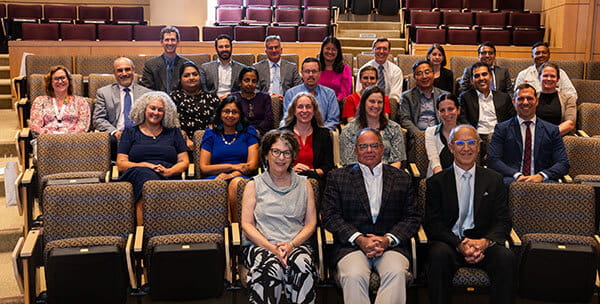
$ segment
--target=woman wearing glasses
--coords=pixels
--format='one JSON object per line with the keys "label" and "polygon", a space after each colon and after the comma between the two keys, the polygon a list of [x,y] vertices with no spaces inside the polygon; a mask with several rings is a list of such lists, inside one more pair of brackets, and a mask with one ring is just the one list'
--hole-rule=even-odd
{"label": "woman wearing glasses", "polygon": [[283,289],[287,298],[293,303],[315,303],[314,283],[316,274],[312,259],[312,249],[308,242],[316,227],[316,210],[314,196],[311,185],[306,178],[296,174],[293,169],[293,165],[299,153],[299,144],[294,134],[286,130],[272,130],[263,136],[260,151],[261,160],[266,165],[266,171],[249,181],[243,193],[241,222],[245,245],[242,251],[245,266],[249,269],[247,280],[249,288],[249,303],[279,303]]}
{"label": "woman wearing glasses", "polygon": [[448,93],[440,96],[436,101],[436,106],[441,123],[437,125],[429,127],[425,130],[425,146],[429,163],[427,171],[427,178],[452,165],[454,158],[448,147],[448,143],[449,135],[452,129],[457,126],[457,119],[460,113],[460,109],[458,99],[454,94]]}
{"label": "woman wearing glasses", "polygon": [[203,178],[228,180],[238,176],[246,177],[254,174],[258,166],[258,135],[256,129],[247,123],[243,111],[242,106],[239,100],[232,96],[228,96],[221,102],[216,111],[213,123],[214,128],[206,130],[202,139],[199,161],[199,168]]}
{"label": "woman wearing glasses", "polygon": [[354,152],[355,146],[355,134],[360,130],[364,128],[372,128],[380,131],[383,139],[384,149],[383,162],[398,168],[402,167],[402,161],[406,161],[406,156],[404,140],[400,125],[386,117],[383,110],[384,106],[384,93],[378,86],[373,86],[366,89],[362,95],[357,114],[357,118],[349,123],[342,131],[340,138],[340,151],[341,161],[343,165],[353,164],[357,162],[356,156]]}

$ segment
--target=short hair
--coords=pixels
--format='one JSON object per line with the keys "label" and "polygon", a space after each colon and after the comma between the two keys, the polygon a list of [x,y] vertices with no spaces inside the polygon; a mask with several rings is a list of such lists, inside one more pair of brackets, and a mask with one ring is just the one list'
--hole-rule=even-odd
{"label": "short hair", "polygon": [[133,105],[130,114],[130,119],[133,121],[134,125],[138,125],[142,124],[145,120],[145,113],[147,105],[152,101],[157,100],[162,100],[164,107],[164,115],[162,120],[161,125],[166,128],[176,128],[180,127],[180,123],[178,117],[175,104],[169,96],[165,92],[159,91],[152,91],[144,94],[137,99]]}
{"label": "short hair", "polygon": [[527,83],[521,83],[515,88],[513,98],[516,99],[517,99],[519,91],[525,89],[532,89],[534,92],[534,96],[538,97],[537,96],[537,92],[535,88],[531,85]]}
{"label": "short hair", "polygon": [[189,67],[193,67],[200,75],[200,70],[198,66],[192,61],[188,61],[190,60],[186,61],[180,66],[179,71],[179,77],[178,84],[177,88],[180,89],[182,88],[181,78],[184,72],[185,68]]}
{"label": "short hair", "polygon": [[72,75],[68,69],[65,66],[61,65],[55,65],[50,68],[49,72],[45,75],[44,79],[44,83],[45,91],[48,96],[55,97],[54,89],[52,86],[52,78],[55,73],[60,70],[63,70],[65,73],[69,83],[67,90],[67,92],[68,96],[73,94],[73,79]]}
{"label": "short hair", "polygon": [[471,78],[473,78],[473,74],[475,69],[482,67],[486,67],[489,74],[491,71],[491,70],[490,66],[486,63],[480,61],[476,61],[470,68],[471,76]]}
{"label": "short hair", "polygon": [[127,57],[121,56],[123,57],[120,57],[116,58],[113,62],[113,67],[115,63],[120,60],[125,60],[130,63],[133,69],[135,69],[135,65],[133,60]]}
{"label": "short hair", "polygon": [[[369,97],[374,94],[378,93],[382,95],[382,98],[385,98],[385,94],[383,90],[379,87],[374,85],[365,89],[361,96],[357,111],[357,121],[360,128],[365,128],[368,126],[366,112],[366,102]],[[382,110],[379,116],[379,129],[382,130],[386,128],[388,124],[388,120],[385,116],[384,110],[382,106]]]}
{"label": "short hair", "polygon": [[214,41],[215,47],[216,49],[217,47],[217,42],[222,39],[226,39],[228,40],[230,45],[232,44],[232,40],[231,36],[230,36],[226,34],[221,34],[217,36]]}
{"label": "short hair", "polygon": [[368,128],[363,128],[357,131],[353,138],[355,147],[357,146],[359,136],[368,132],[373,132],[377,137],[379,142],[382,143],[383,143],[383,139],[381,134],[379,130],[372,128],[370,128],[366,127]]}
{"label": "short hair", "polygon": [[160,32],[160,40],[162,40],[164,39],[164,35],[168,33],[176,33],[176,37],[179,42],[180,38],[180,33],[178,29],[176,27],[172,26],[166,26],[162,28]]}
{"label": "short hair", "polygon": [[274,129],[267,132],[263,137],[260,146],[260,157],[261,161],[268,170],[267,154],[270,153],[272,146],[278,141],[276,140],[281,140],[290,150],[292,152],[289,166],[287,171],[291,171],[299,154],[300,146],[298,141],[295,135],[291,131],[283,129]]}
{"label": "short hair", "polygon": [[297,122],[297,119],[295,115],[295,111],[298,101],[302,97],[306,97],[310,99],[313,107],[313,117],[311,120],[311,124],[313,128],[320,127],[324,126],[323,118],[318,106],[318,103],[314,96],[308,92],[300,92],[294,96],[290,105],[288,108],[288,112],[284,122],[286,128],[293,128]]}
{"label": "short hair", "polygon": [[259,75],[257,69],[253,66],[244,66],[240,72],[238,79],[241,83],[242,80],[244,75],[249,72],[253,72],[256,76],[257,80],[257,83],[259,79]]}
{"label": "short hair", "polygon": [[425,64],[429,65],[431,69],[432,68],[433,69],[432,63],[428,60],[421,60],[412,65],[414,66],[412,66],[413,75],[415,71],[420,65]]}
{"label": "short hair", "polygon": [[494,44],[492,42],[486,41],[484,42],[483,42],[479,45],[477,50],[478,54],[481,53],[481,49],[484,47],[489,47],[493,49],[494,53],[496,53],[496,49]]}
{"label": "short hair", "polygon": [[446,55],[444,48],[438,43],[433,43],[429,48],[426,54],[426,57],[429,61],[429,55],[436,49],[440,51],[443,57],[443,59],[441,63],[441,67],[446,66],[447,62]]}
{"label": "short hair", "polygon": [[382,42],[386,42],[388,43],[388,47],[391,51],[392,46],[391,43],[391,41],[386,38],[382,37],[379,37],[374,40],[372,44],[372,49],[374,49],[376,44]]}
{"label": "short hair", "polygon": [[462,124],[457,126],[452,129],[449,135],[448,143],[452,143],[454,140],[455,133],[459,131],[462,128],[467,128],[473,131],[477,140],[479,141],[481,140],[476,128],[469,124]]}
{"label": "short hair", "polygon": [[549,52],[550,49],[549,44],[546,42],[539,41],[539,42],[534,43],[531,48],[532,51],[536,48],[540,46],[543,46],[547,48]]}
{"label": "short hair", "polygon": [[367,66],[363,66],[359,71],[359,80],[362,76],[364,71],[374,71],[377,79],[378,79],[378,71],[376,67],[369,65],[365,65]]}
{"label": "short hair", "polygon": [[231,103],[235,104],[236,107],[240,114],[240,119],[236,127],[236,131],[241,133],[246,131],[249,125],[245,116],[241,102],[239,99],[232,95],[229,95],[221,101],[221,102],[218,106],[215,111],[215,115],[213,119],[213,127],[214,125],[213,131],[218,134],[223,134],[224,130],[223,122],[221,118],[221,112],[225,106]]}
{"label": "short hair", "polygon": [[558,65],[556,63],[548,61],[548,62],[543,63],[540,67],[538,73],[538,77],[541,77],[543,70],[547,67],[554,68],[556,71],[557,76],[557,80],[561,79],[560,78],[560,69]]}
{"label": "short hair", "polygon": [[333,63],[333,71],[338,74],[343,72],[344,68],[342,49],[341,42],[336,37],[332,36],[328,36],[323,39],[320,50],[319,57],[320,64],[323,68],[326,66],[325,61],[323,54],[323,50],[326,44],[330,43],[334,45],[334,47],[338,49],[337,55]]}
{"label": "short hair", "polygon": [[449,100],[453,101],[457,109],[460,108],[460,103],[458,100],[457,96],[451,93],[446,93],[439,96],[436,101],[436,108],[440,109],[439,108],[439,104],[443,101],[445,100]]}
{"label": "short hair", "polygon": [[302,62],[301,67],[302,71],[305,63],[315,62],[317,63],[319,67],[319,71],[322,71],[323,69],[320,62],[317,58],[313,57],[306,57]]}
{"label": "short hair", "polygon": [[266,47],[266,43],[271,42],[269,41],[277,40],[280,44],[281,42],[281,37],[278,35],[270,35],[266,37],[264,42]]}

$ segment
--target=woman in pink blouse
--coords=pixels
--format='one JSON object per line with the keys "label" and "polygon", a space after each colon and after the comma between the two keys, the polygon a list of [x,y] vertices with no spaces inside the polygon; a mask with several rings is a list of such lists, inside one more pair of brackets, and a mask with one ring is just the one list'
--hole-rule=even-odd
{"label": "woman in pink blouse", "polygon": [[319,56],[320,63],[322,71],[318,83],[334,90],[338,101],[344,100],[347,96],[351,94],[352,86],[352,70],[350,66],[343,63],[343,58],[341,44],[339,40],[332,36],[328,36],[323,40]]}
{"label": "woman in pink blouse", "polygon": [[35,138],[40,134],[51,134],[82,133],[88,131],[90,122],[90,111],[88,103],[83,97],[72,95],[73,89],[72,76],[66,67],[59,65],[52,67],[44,79],[44,85],[47,95],[38,97],[33,101],[31,109],[31,121],[30,126]]}

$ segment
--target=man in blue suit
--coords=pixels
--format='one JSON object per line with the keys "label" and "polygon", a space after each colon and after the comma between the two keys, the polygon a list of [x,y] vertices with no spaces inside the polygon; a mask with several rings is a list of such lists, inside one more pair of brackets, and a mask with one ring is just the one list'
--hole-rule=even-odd
{"label": "man in blue suit", "polygon": [[513,181],[540,182],[550,180],[556,180],[568,173],[569,165],[563,141],[557,126],[536,117],[536,109],[539,101],[535,90],[530,84],[521,84],[515,90],[513,103],[518,116],[496,125],[488,151],[488,167],[504,175],[505,185]]}

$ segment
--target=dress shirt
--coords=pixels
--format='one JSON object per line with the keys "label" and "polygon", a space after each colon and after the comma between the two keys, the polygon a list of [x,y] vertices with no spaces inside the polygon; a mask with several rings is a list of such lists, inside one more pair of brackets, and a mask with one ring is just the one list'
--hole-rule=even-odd
{"label": "dress shirt", "polygon": [[[539,78],[539,74],[535,64],[521,71],[516,78],[514,88],[516,89],[522,83],[527,83],[534,87],[537,93],[541,93],[541,84]],[[560,69],[560,78],[557,84],[557,90],[563,93],[575,96],[575,99],[577,99],[577,92],[572,83],[569,77],[566,72],[562,69]]]}
{"label": "dress shirt", "polygon": [[[273,62],[269,60],[268,59],[270,74],[270,78],[269,93],[272,94],[282,94],[282,87],[281,66],[281,59],[277,62]],[[279,79],[279,83],[277,87],[276,87],[273,82],[275,78],[274,74],[275,76],[276,70],[279,74],[278,79]],[[277,63],[277,68],[273,66]]]}
{"label": "dress shirt", "polygon": [[[317,85],[314,89],[314,96],[317,101],[319,109],[323,117],[325,127],[331,130],[336,129],[339,124],[339,106],[337,101],[335,92],[331,89],[321,85]],[[280,123],[280,127],[283,127],[288,111],[289,106],[290,106],[295,95],[302,92],[310,92],[309,88],[303,84],[301,84],[289,89],[285,94],[284,99],[283,110],[284,116]]]}
{"label": "dress shirt", "polygon": [[487,97],[484,96],[484,94],[477,90],[476,91],[478,97],[479,115],[479,119],[477,127],[478,134],[488,134],[493,133],[495,125],[498,123],[494,104],[493,99],[493,95],[491,89]]}
{"label": "dress shirt", "polygon": [[[472,229],[474,226],[474,190],[475,176],[476,166],[474,165],[468,170],[464,170],[456,165],[456,163],[453,164],[454,169],[454,173],[456,182],[456,190],[458,195],[458,199],[462,199],[460,197],[461,189],[467,185],[463,185],[463,179],[462,177],[465,172],[469,172],[471,175],[469,182],[470,191],[470,195],[468,205],[468,210],[462,226],[463,230]],[[461,237],[460,231],[461,227],[458,227],[460,221],[461,207],[464,206],[462,202],[458,202],[459,210],[459,217],[453,227],[452,231],[456,236]]]}
{"label": "dress shirt", "polygon": [[[385,81],[386,85],[385,90],[385,95],[387,95],[391,98],[395,99],[399,102],[401,100],[403,77],[403,73],[400,67],[388,60],[383,64],[385,76]],[[379,64],[373,59],[365,64],[363,67],[369,65],[379,69],[380,64]],[[363,88],[358,78],[356,79],[355,90],[356,92],[360,92]]]}
{"label": "dress shirt", "polygon": [[[535,116],[529,121],[533,122],[530,124],[531,138],[532,145],[531,150],[531,175],[537,174],[535,170],[534,154],[535,148],[535,131],[537,116]],[[523,146],[521,158],[521,166],[520,170],[522,171],[522,161],[524,156],[525,146],[524,148],[526,137],[526,127],[525,120],[518,116],[517,117],[520,128],[522,139]],[[513,177],[515,180],[524,173],[518,172],[513,175]],[[548,177],[544,172],[539,172],[543,177],[544,182]]]}
{"label": "dress shirt", "polygon": [[218,82],[217,95],[222,96],[231,93],[232,82],[232,63],[230,60],[227,65],[223,65],[221,61],[219,61],[218,70]]}
{"label": "dress shirt", "polygon": [[425,96],[425,94],[418,88],[417,88],[420,94],[420,103],[419,108],[420,106],[419,114],[416,125],[420,130],[424,130],[428,127],[436,125],[438,123],[435,111],[434,98],[434,94],[432,89],[429,97]]}

